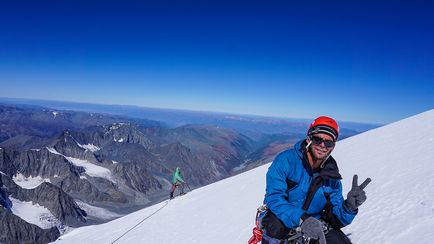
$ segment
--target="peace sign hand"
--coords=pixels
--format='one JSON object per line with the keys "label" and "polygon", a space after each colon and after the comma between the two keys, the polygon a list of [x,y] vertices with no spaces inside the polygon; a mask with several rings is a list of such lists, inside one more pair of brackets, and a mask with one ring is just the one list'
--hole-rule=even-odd
{"label": "peace sign hand", "polygon": [[364,202],[365,202],[367,198],[364,189],[371,181],[371,178],[367,178],[361,185],[358,185],[358,175],[354,175],[353,178],[352,187],[347,196],[347,198],[345,201],[345,205],[349,210],[354,211]]}

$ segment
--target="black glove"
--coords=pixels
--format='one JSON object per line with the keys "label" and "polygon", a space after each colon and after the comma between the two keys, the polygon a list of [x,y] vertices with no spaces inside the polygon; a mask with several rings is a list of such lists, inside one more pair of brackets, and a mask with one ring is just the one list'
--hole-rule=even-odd
{"label": "black glove", "polygon": [[323,230],[323,224],[317,219],[313,217],[308,217],[308,218],[304,220],[300,226],[302,232],[304,236],[308,238],[317,239],[319,242],[319,244],[326,244],[326,241],[325,236]]}
{"label": "black glove", "polygon": [[345,201],[345,205],[349,210],[354,211],[367,199],[365,191],[363,189],[371,182],[371,178],[367,178],[359,187],[358,183],[358,176],[354,174],[353,178],[352,187],[348,194],[347,193],[347,198]]}

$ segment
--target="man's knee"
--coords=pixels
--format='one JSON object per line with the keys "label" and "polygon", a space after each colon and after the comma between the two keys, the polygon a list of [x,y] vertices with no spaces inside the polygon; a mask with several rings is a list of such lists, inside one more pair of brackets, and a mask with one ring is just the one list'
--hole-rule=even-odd
{"label": "man's knee", "polygon": [[332,229],[326,234],[325,238],[326,237],[327,244],[352,244],[350,240],[343,232],[339,230]]}

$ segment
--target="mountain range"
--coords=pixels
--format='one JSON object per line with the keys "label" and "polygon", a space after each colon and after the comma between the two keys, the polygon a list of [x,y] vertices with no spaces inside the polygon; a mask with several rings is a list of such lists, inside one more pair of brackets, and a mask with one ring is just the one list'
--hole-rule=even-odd
{"label": "mountain range", "polygon": [[[0,112],[0,206],[2,219],[0,239],[0,243],[46,243],[54,240],[61,234],[71,228],[105,222],[167,198],[170,187],[170,176],[175,167],[181,167],[185,178],[192,189],[206,185],[245,171],[267,162],[277,153],[303,137],[303,133],[272,133],[259,127],[254,130],[249,129],[242,133],[233,128],[212,124],[183,124],[179,126],[169,125],[163,121],[113,114],[54,109],[32,104],[21,105],[1,104]],[[27,212],[39,213],[29,219]],[[359,133],[349,128],[348,131],[354,134]]]}
{"label": "mountain range", "polygon": [[[434,236],[434,195],[432,190],[434,186],[434,149],[434,109],[403,120],[339,141],[332,154],[338,163],[342,178],[344,198],[351,188],[353,175],[358,174],[360,181],[369,177],[373,180],[365,189],[367,197],[366,202],[358,208],[358,213],[353,222],[343,230],[353,243],[393,244],[398,243],[431,243]],[[164,201],[101,225],[95,225],[78,228],[60,237],[55,243],[163,243],[168,244],[207,243],[211,244],[224,243],[234,244],[247,242],[252,235],[252,230],[255,225],[255,217],[257,209],[262,203],[265,193],[267,171],[269,163],[248,171],[192,191],[169,201]]]}

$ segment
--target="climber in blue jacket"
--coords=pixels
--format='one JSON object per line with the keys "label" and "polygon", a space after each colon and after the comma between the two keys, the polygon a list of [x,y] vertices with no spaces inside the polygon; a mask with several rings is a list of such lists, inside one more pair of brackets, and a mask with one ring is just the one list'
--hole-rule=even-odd
{"label": "climber in blue jacket", "polygon": [[351,223],[358,211],[358,207],[366,200],[366,194],[363,190],[370,181],[369,177],[359,186],[357,182],[357,174],[353,178],[353,185],[345,200],[342,194],[341,176],[336,163],[331,154],[339,135],[339,127],[335,120],[325,116],[316,118],[310,126],[307,134],[307,138],[295,144],[294,148],[280,153],[275,159],[268,170],[266,180],[266,193],[264,201],[269,210],[262,219],[263,237],[262,243],[275,243],[270,240],[284,240],[297,233],[297,229],[302,232],[304,237],[315,240],[321,244],[346,243],[352,243],[340,229]]}

